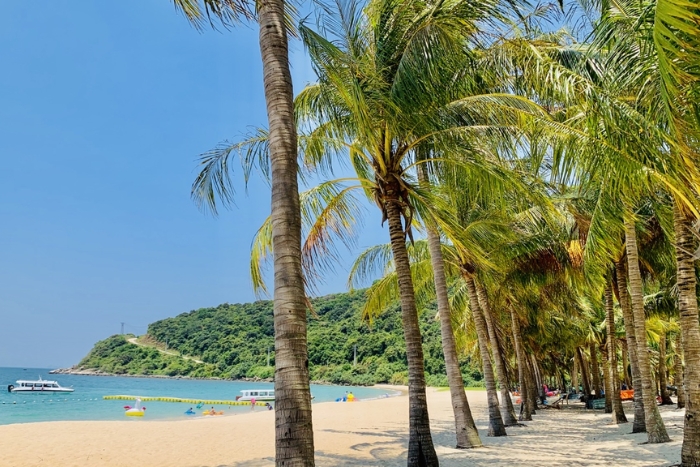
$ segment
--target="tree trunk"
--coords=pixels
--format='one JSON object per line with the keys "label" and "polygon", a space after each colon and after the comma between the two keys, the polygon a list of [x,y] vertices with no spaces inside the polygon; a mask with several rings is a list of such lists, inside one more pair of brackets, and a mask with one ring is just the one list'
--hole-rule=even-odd
{"label": "tree trunk", "polygon": [[660,334],[659,345],[659,353],[658,376],[659,385],[660,389],[659,393],[661,398],[661,405],[673,405],[673,401],[671,399],[667,389],[668,381],[668,375],[666,362],[667,348],[666,350],[667,344],[666,332],[664,331]]}
{"label": "tree trunk", "polygon": [[517,426],[518,423],[513,406],[508,387],[508,381],[503,360],[498,341],[494,322],[487,293],[483,287],[479,282],[475,281],[479,303],[485,319],[497,374],[500,385],[501,403],[502,408],[501,413],[505,426]]}
{"label": "tree trunk", "polygon": [[470,300],[470,307],[476,328],[479,348],[482,362],[484,377],[487,393],[489,416],[489,427],[487,436],[505,436],[506,432],[501,415],[498,399],[494,374],[488,350],[488,340],[485,321],[479,303],[474,279],[470,277],[465,272],[464,277],[466,282]]}
{"label": "tree trunk", "polygon": [[408,365],[409,381],[409,442],[407,463],[409,467],[418,466],[435,466],[440,465],[434,448],[430,430],[426,391],[423,350],[414,290],[409,259],[406,247],[405,232],[402,223],[401,213],[397,198],[398,187],[390,187],[386,188],[387,197],[385,204],[387,214],[393,258],[398,281]]}
{"label": "tree trunk", "polygon": [[528,402],[530,409],[531,415],[535,415],[538,407],[537,403],[539,398],[539,392],[536,377],[532,365],[530,357],[526,352],[525,354],[526,360],[526,364],[525,368],[526,372],[526,382],[528,386]]}
{"label": "tree trunk", "polygon": [[578,359],[583,385],[585,398],[587,402],[591,397],[591,392],[592,392],[590,380],[587,369],[586,361],[580,347],[577,347],[575,355]]}
{"label": "tree trunk", "polygon": [[269,149],[271,168],[271,209],[274,276],[275,381],[275,430],[276,462],[277,466],[314,466],[314,446],[308,365],[306,304],[301,263],[301,220],[297,176],[297,140],[293,106],[293,92],[289,63],[284,0],[262,0],[258,5],[259,41],[262,58],[264,87],[269,127]]}
{"label": "tree trunk", "polygon": [[677,389],[677,408],[680,409],[685,408],[685,396],[684,373],[682,358],[682,350],[681,335],[679,332],[676,336],[676,351],[674,357],[674,383]]}
{"label": "tree trunk", "polygon": [[[634,317],[635,332],[637,348],[637,355],[642,385],[642,394],[644,402],[645,422],[648,440],[649,444],[668,442],[670,440],[657,407],[653,385],[651,368],[646,338],[645,315],[643,301],[643,291],[641,275],[639,265],[635,225],[634,220],[627,216],[624,222],[626,241],[626,249],[628,261],[628,275],[630,290],[630,300]],[[694,318],[697,322],[697,312]]]}
{"label": "tree trunk", "polygon": [[531,378],[532,390],[535,395],[535,407],[532,409],[536,408],[537,402],[543,403],[543,384],[541,374],[538,367],[537,363],[537,359],[534,354],[530,354],[530,359],[529,364],[530,372],[532,376]]}
{"label": "tree trunk", "polygon": [[607,348],[608,357],[610,385],[610,391],[612,407],[612,418],[614,424],[627,423],[627,419],[624,412],[620,396],[620,389],[617,359],[617,354],[615,334],[614,309],[612,287],[609,281],[605,288],[605,298],[606,326],[608,338]]}
{"label": "tree trunk", "polygon": [[532,420],[530,406],[528,399],[528,386],[526,372],[526,359],[521,337],[519,321],[515,312],[511,306],[510,310],[513,341],[513,345],[516,355],[518,370],[518,376],[520,391],[521,406],[520,411],[519,420],[526,421]]}
{"label": "tree trunk", "polygon": [[621,345],[621,350],[623,370],[623,374],[624,376],[623,380],[626,387],[628,389],[632,388],[632,383],[631,383],[629,366],[628,351],[628,347],[625,341],[620,341]]}
{"label": "tree trunk", "polygon": [[632,433],[640,433],[646,431],[646,426],[644,406],[643,392],[639,367],[639,361],[637,357],[637,345],[635,333],[635,326],[634,317],[628,291],[627,282],[627,266],[625,261],[622,259],[615,264],[616,268],[619,301],[623,315],[623,319],[630,361],[630,366],[632,377],[632,385],[634,392],[634,415]]}
{"label": "tree trunk", "polygon": [[576,358],[574,358],[573,363],[573,369],[571,375],[571,383],[573,390],[574,394],[578,394],[579,392],[578,385],[579,387],[578,374],[578,362]]}
{"label": "tree trunk", "polygon": [[600,374],[600,368],[597,353],[597,344],[593,342],[589,342],[589,346],[593,389],[595,392],[595,398],[598,399],[603,396],[602,392]]}
{"label": "tree trunk", "polygon": [[678,300],[683,351],[685,364],[684,382],[685,392],[685,409],[684,436],[681,454],[682,467],[700,466],[700,325],[698,321],[698,307],[696,295],[696,274],[694,262],[692,255],[695,251],[697,243],[691,230],[692,226],[691,220],[680,211],[678,207],[674,206],[674,224],[677,267],[677,284],[679,292]]}
{"label": "tree trunk", "polygon": [[600,351],[603,358],[603,370],[604,392],[605,402],[604,413],[608,414],[613,413],[612,400],[612,382],[610,376],[608,356],[608,351],[605,349]]}
{"label": "tree trunk", "polygon": [[464,384],[459,364],[451,319],[451,313],[446,282],[444,263],[439,234],[430,226],[427,230],[427,235],[435,284],[438,310],[440,318],[442,346],[455,421],[457,448],[461,449],[478,447],[483,445],[474,422],[464,387]]}

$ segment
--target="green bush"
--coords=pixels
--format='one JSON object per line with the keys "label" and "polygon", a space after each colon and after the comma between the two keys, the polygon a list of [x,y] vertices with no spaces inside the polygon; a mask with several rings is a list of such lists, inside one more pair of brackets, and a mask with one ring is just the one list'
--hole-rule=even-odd
{"label": "green bush", "polygon": [[407,385],[408,383],[408,371],[401,371],[403,372],[398,372],[393,374],[389,382],[394,385]]}

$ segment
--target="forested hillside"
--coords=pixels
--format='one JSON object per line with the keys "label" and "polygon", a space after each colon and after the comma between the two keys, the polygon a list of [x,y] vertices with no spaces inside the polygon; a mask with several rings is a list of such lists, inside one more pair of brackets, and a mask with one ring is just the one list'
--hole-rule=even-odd
{"label": "forested hillside", "polygon": [[[244,304],[222,304],[215,308],[203,308],[149,324],[146,338],[155,344],[176,352],[202,359],[203,364],[160,352],[154,348],[142,347],[130,343],[122,336],[113,336],[96,344],[94,348],[78,366],[84,369],[92,369],[119,374],[145,374],[179,376],[237,378],[272,378],[274,373],[274,342],[271,300]],[[371,324],[361,319],[360,310],[364,300],[364,291],[331,295],[313,300],[314,314],[309,313],[309,362],[312,380],[340,384],[407,383],[406,358],[399,310],[396,306],[375,319]],[[420,315],[428,380],[430,385],[446,385],[444,362],[441,350],[439,324],[434,318],[435,309],[427,309]],[[465,360],[462,365],[466,385],[481,385],[481,374]],[[357,350],[357,364],[353,365],[355,345]]]}

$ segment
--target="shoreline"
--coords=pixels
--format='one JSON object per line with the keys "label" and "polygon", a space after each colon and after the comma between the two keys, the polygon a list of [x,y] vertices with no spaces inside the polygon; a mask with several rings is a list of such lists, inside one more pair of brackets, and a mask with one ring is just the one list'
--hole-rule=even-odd
{"label": "shoreline", "polygon": [[[154,467],[229,466],[274,467],[275,412],[257,411],[214,417],[201,417],[190,420],[148,420],[50,422],[51,436],[36,437],[37,425],[30,423],[0,426],[0,438],[3,444],[13,448],[0,450],[0,465],[24,466],[37,465],[65,466],[128,467],[135,465]],[[523,467],[539,467],[543,465],[624,465],[628,467],[666,467],[679,462],[684,412],[667,405],[659,408],[672,440],[662,444],[644,444],[646,433],[630,434],[631,424],[611,425],[611,416],[600,411],[585,410],[581,404],[572,404],[559,410],[541,410],[526,424],[508,429],[508,437],[486,437],[488,426],[488,405],[485,391],[466,393],[484,446],[480,449],[456,449],[450,392],[428,389],[427,396],[433,441],[442,467],[472,466],[477,467],[517,465]],[[356,467],[380,466],[395,467],[406,466],[409,402],[404,387],[381,385],[386,389],[402,390],[402,396],[351,403],[317,403],[313,409],[314,440],[317,467],[342,465]],[[626,413],[633,413],[632,403],[623,403]]]}
{"label": "shoreline", "polygon": [[[103,372],[99,370],[66,368],[59,368],[47,372],[52,375],[96,376],[103,377],[151,378],[156,379],[181,379],[188,380],[245,382],[274,383],[274,379],[248,378],[237,378],[205,377],[157,375],[144,375],[118,374]],[[339,384],[326,381],[310,381],[310,384],[326,386],[380,388],[380,387],[395,388],[406,388],[407,392],[407,386],[393,385],[386,383],[379,383],[371,385],[359,385]],[[438,390],[442,388],[437,386],[425,386],[428,388],[433,388]],[[486,389],[479,387],[473,388],[466,388],[467,390],[480,389]]]}

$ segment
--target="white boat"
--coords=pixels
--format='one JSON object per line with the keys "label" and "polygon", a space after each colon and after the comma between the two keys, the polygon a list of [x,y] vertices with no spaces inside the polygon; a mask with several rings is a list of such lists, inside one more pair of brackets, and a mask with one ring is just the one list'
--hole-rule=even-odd
{"label": "white boat", "polygon": [[71,393],[75,390],[71,387],[62,387],[55,381],[43,380],[40,376],[38,380],[17,380],[15,385],[8,385],[8,392],[19,394],[41,394],[64,393]]}
{"label": "white boat", "polygon": [[253,398],[257,401],[275,401],[274,393],[274,389],[254,389],[252,390],[245,390],[239,391],[243,394],[240,396],[236,396],[236,401],[251,401]]}

